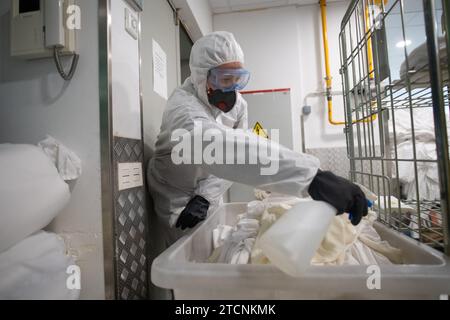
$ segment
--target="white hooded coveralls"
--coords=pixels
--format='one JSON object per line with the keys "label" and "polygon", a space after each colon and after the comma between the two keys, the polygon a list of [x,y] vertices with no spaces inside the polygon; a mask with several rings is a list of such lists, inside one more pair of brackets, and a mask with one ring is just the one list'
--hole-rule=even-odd
{"label": "white hooded coveralls", "polygon": [[[147,174],[148,184],[154,203],[154,207],[159,225],[158,241],[164,240],[166,248],[185,233],[174,226],[178,216],[192,197],[199,195],[211,202],[209,212],[214,211],[220,203],[223,195],[234,181],[256,187],[268,191],[302,197],[316,174],[319,166],[319,161],[311,156],[294,152],[273,142],[268,147],[279,152],[279,157],[269,157],[275,153],[269,152],[266,160],[278,161],[279,171],[273,175],[261,175],[261,165],[257,164],[232,165],[223,164],[175,165],[171,159],[172,148],[179,142],[171,140],[172,131],[182,128],[194,133],[194,125],[201,123],[203,130],[214,129],[224,133],[233,128],[243,137],[253,135],[251,142],[255,140],[253,133],[247,131],[247,104],[238,92],[236,105],[228,114],[209,104],[207,93],[207,74],[210,69],[232,62],[244,62],[243,52],[232,34],[227,32],[214,32],[198,40],[193,46],[190,59],[191,76],[185,81],[183,85],[175,90],[169,99],[163,117],[160,133],[157,140],[154,155],[150,161]],[[237,139],[225,143],[233,143],[236,151],[245,146],[246,153],[251,150],[248,139]],[[258,138],[260,142],[268,144],[264,138]]]}

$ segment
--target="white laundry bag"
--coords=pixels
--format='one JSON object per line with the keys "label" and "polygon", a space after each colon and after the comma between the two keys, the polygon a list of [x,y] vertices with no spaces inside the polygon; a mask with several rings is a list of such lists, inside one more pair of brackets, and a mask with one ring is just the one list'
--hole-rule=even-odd
{"label": "white laundry bag", "polygon": [[[81,274],[75,275],[76,266],[72,257],[67,255],[65,245],[63,240],[55,234],[39,231],[14,246],[0,255],[0,300],[25,300],[70,300],[79,299]],[[78,279],[72,281],[71,277],[78,277]]]}
{"label": "white laundry bag", "polygon": [[0,144],[0,253],[6,250],[32,234],[48,225],[68,203],[70,196],[69,187],[60,176],[55,166],[49,158],[40,148],[30,145]]}

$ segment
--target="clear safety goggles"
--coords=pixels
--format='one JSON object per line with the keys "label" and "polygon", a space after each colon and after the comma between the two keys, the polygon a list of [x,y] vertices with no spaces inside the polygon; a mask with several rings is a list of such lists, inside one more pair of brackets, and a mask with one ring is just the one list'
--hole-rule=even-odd
{"label": "clear safety goggles", "polygon": [[221,90],[224,92],[238,91],[244,89],[248,83],[250,78],[250,72],[242,68],[240,69],[226,69],[214,68],[209,71],[208,80],[210,84],[214,90]]}

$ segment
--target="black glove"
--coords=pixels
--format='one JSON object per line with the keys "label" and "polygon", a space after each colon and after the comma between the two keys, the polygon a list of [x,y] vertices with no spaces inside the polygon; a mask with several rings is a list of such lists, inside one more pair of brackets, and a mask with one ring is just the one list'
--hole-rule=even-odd
{"label": "black glove", "polygon": [[207,200],[200,196],[194,196],[188,203],[185,208],[181,213],[178,219],[176,224],[176,228],[181,228],[183,231],[187,228],[191,228],[195,227],[198,223],[202,221],[206,218],[210,203]]}
{"label": "black glove", "polygon": [[335,207],[338,211],[338,215],[342,214],[345,212],[350,214],[351,223],[355,226],[359,224],[362,218],[368,214],[368,203],[362,190],[356,185],[347,180],[332,173],[332,172],[319,170],[316,176],[313,180],[309,188],[309,193],[314,200],[324,201]]}

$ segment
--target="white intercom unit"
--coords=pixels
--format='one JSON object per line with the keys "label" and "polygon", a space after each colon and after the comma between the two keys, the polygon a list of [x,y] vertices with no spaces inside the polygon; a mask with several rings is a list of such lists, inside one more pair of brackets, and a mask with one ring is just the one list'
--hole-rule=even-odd
{"label": "white intercom unit", "polygon": [[21,57],[27,59],[31,59],[48,57],[52,57],[54,46],[58,46],[62,54],[68,54],[75,53],[75,30],[70,30],[66,27],[67,11],[68,6],[73,4],[73,0],[12,0],[11,33],[11,55],[15,57]]}
{"label": "white intercom unit", "polygon": [[[29,60],[34,59],[53,57],[57,66],[58,71],[65,80],[70,80],[72,77],[77,65],[79,56],[76,53],[75,28],[68,28],[67,24],[68,18],[68,9],[74,5],[74,0],[11,0],[11,56]],[[72,66],[68,74],[63,69],[60,61],[60,57],[66,55],[73,56]]]}

